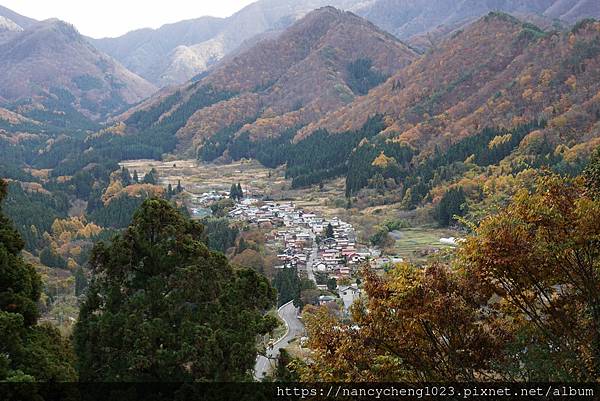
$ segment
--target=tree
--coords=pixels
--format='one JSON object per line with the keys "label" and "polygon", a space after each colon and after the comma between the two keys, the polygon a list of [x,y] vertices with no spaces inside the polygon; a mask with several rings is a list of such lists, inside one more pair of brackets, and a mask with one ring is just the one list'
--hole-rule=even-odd
{"label": "tree", "polygon": [[157,173],[156,169],[152,168],[147,174],[145,174],[144,178],[142,182],[142,183],[156,185],[157,183],[158,171]]}
{"label": "tree", "polygon": [[445,193],[436,208],[435,216],[440,226],[445,227],[454,221],[454,216],[463,216],[466,211],[464,207],[466,200],[466,196],[462,188],[452,188]]}
{"label": "tree", "polygon": [[133,182],[137,184],[138,182],[139,184],[139,178],[137,170],[134,170],[133,178]]}
{"label": "tree", "polygon": [[472,381],[478,378],[485,380],[492,365],[493,357],[501,353],[503,336],[501,330],[488,330],[487,326],[481,325],[481,309],[487,300],[479,298],[460,275],[453,274],[446,266],[434,265],[424,269],[408,265],[400,265],[393,268],[384,279],[368,269],[364,270],[366,299],[364,303],[355,304],[351,309],[353,322],[349,324],[340,321],[336,314],[324,307],[315,310],[309,308],[304,314],[309,340],[309,346],[313,351],[310,362],[301,369],[302,380],[321,381]]}
{"label": "tree", "polygon": [[590,196],[596,199],[600,199],[600,147],[598,147],[593,154],[585,170],[584,169],[585,184],[588,189]]}
{"label": "tree", "polygon": [[273,281],[273,285],[277,290],[279,295],[278,300],[278,305],[280,306],[285,304],[288,302],[293,300],[295,305],[299,307],[300,301],[300,280],[298,276],[298,270],[294,267],[284,267],[278,271]]}
{"label": "tree", "polygon": [[209,380],[232,381],[249,379],[256,357],[256,337],[273,329],[277,325],[272,317],[265,317],[265,312],[275,303],[275,293],[264,277],[249,269],[233,269],[223,255],[212,251],[201,241],[203,226],[186,218],[165,200],[150,199],[145,201],[134,216],[132,224],[109,244],[99,243],[93,249],[90,262],[94,275],[87,292],[74,333],[80,376],[84,381],[204,381]]}
{"label": "tree", "polygon": [[383,277],[367,268],[363,273],[365,297],[352,307],[353,324],[346,324],[325,308],[306,310],[304,315],[311,349],[311,360],[300,369],[302,379],[312,381],[474,381],[479,380],[534,381],[594,381],[600,374],[600,235],[600,201],[591,197],[584,178],[568,179],[553,175],[546,175],[539,178],[534,188],[522,188],[507,206],[483,221],[459,248],[458,257],[449,265],[437,263],[418,267],[407,264],[394,265]]}
{"label": "tree", "polygon": [[129,170],[122,166],[120,174],[123,186],[127,186],[131,184],[131,177],[129,171]]}
{"label": "tree", "polygon": [[232,183],[229,196],[230,199],[239,201],[239,200],[243,199],[244,195],[240,183],[236,184]]}
{"label": "tree", "polygon": [[526,371],[535,371],[531,366],[545,367],[543,372],[537,372],[538,378],[564,380],[592,380],[600,374],[600,256],[598,241],[600,237],[600,202],[590,197],[582,179],[568,180],[552,174],[539,179],[533,192],[524,189],[518,192],[511,204],[499,213],[484,220],[474,236],[468,238],[460,254],[468,274],[479,279],[489,295],[500,295],[505,302],[497,305],[512,321],[520,322],[519,335],[526,335],[540,352],[537,360],[514,360],[515,369],[519,366]]}
{"label": "tree", "polygon": [[334,238],[334,231],[333,227],[331,223],[329,223],[326,228],[325,233],[325,237],[328,238]]}
{"label": "tree", "polygon": [[237,200],[238,198],[237,186],[236,185],[232,183],[231,186],[230,190],[229,197],[231,200]]}
{"label": "tree", "polygon": [[233,264],[245,267],[251,268],[256,271],[260,273],[264,274],[265,268],[265,262],[264,258],[260,254],[260,253],[252,249],[246,249],[235,256],[232,260]]}
{"label": "tree", "polygon": [[46,247],[40,252],[39,259],[40,257],[40,262],[46,266],[54,268],[58,268],[62,269],[66,268],[67,264],[66,260],[53,249],[50,247]]}
{"label": "tree", "polygon": [[178,180],[178,181],[176,189],[176,193],[178,193],[178,194],[182,192],[183,192],[184,189],[181,184],[181,180]]}
{"label": "tree", "polygon": [[[204,241],[210,249],[224,253],[226,253],[228,249],[234,246],[239,230],[234,226],[232,226],[229,219],[221,217],[206,217],[202,222],[205,228],[203,234]],[[242,265],[246,267],[252,267],[250,266]]]}
{"label": "tree", "polygon": [[74,276],[75,276],[75,293],[77,297],[78,297],[84,293],[88,286],[88,282],[87,277],[86,277],[82,267],[81,266],[76,269]]}
{"label": "tree", "polygon": [[337,282],[335,278],[331,278],[327,280],[327,286],[328,290],[333,292],[334,291],[337,289]]}
{"label": "tree", "polygon": [[[72,381],[77,378],[73,365],[73,356],[67,343],[56,329],[48,325],[36,325],[39,313],[37,305],[41,292],[41,280],[34,267],[24,261],[20,254],[24,244],[21,238],[13,228],[11,222],[0,212],[0,339],[0,381]],[[0,202],[4,200],[6,193],[6,184],[0,180]]]}

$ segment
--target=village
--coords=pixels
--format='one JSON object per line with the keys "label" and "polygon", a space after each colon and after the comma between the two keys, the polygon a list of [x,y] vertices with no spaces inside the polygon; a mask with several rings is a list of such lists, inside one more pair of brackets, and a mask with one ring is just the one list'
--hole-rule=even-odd
{"label": "village", "polygon": [[[337,217],[326,219],[313,212],[297,207],[293,201],[263,201],[247,193],[247,197],[235,200],[234,207],[226,214],[231,220],[242,222],[258,229],[272,229],[267,237],[267,246],[276,251],[279,263],[274,269],[295,268],[299,276],[309,278],[319,290],[337,292],[339,298],[328,295],[319,296],[319,304],[335,303],[340,299],[345,313],[360,295],[360,288],[353,279],[362,263],[369,261],[380,261],[378,251],[357,245],[357,237],[353,226]],[[210,204],[229,197],[229,192],[213,191],[192,195],[189,209],[193,217],[200,218],[210,213]],[[336,280],[336,288],[329,288],[327,284],[332,279]]]}
{"label": "village", "polygon": [[[227,215],[233,220],[243,221],[257,227],[274,227],[269,242],[280,251],[277,256],[281,264],[275,269],[296,268],[299,274],[315,282],[318,289],[328,290],[327,282],[332,278],[337,283],[345,283],[336,288],[346,312],[350,306],[360,295],[360,290],[356,283],[351,283],[353,277],[361,264],[373,256],[370,250],[357,247],[355,231],[352,225],[337,218],[325,219],[312,212],[299,209],[291,202],[260,201],[254,198],[246,198],[236,203],[235,208]],[[324,295],[319,298],[319,303],[324,304],[337,301],[334,297]]]}

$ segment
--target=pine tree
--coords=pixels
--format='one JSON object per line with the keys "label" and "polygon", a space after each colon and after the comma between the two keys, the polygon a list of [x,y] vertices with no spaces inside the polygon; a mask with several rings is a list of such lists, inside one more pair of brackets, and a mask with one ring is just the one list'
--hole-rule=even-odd
{"label": "pine tree", "polygon": [[454,216],[463,216],[465,213],[464,205],[466,201],[466,196],[462,188],[452,188],[445,193],[436,209],[436,219],[440,225],[440,226],[445,227],[454,221]]}
{"label": "pine tree", "polygon": [[139,178],[137,170],[134,170],[133,179],[133,180],[136,184],[139,183]]}
{"label": "pine tree", "polygon": [[183,188],[181,184],[181,180],[178,180],[178,185],[177,183],[176,191],[178,194],[182,192],[183,192]]}
{"label": "pine tree", "polygon": [[238,200],[240,200],[244,198],[244,193],[242,189],[241,185],[238,181],[237,188],[237,192]]}
{"label": "pine tree", "polygon": [[326,228],[325,235],[326,238],[334,238],[334,231],[333,227],[331,223],[329,223]]}
{"label": "pine tree", "polygon": [[127,186],[131,184],[131,179],[130,175],[129,170],[124,167],[122,167],[121,172],[121,179],[123,186]]}
{"label": "pine tree", "polygon": [[98,243],[91,253],[90,264],[95,274],[87,292],[74,333],[81,381],[227,381],[248,380],[256,359],[256,337],[272,330],[277,325],[273,317],[265,317],[264,313],[275,303],[275,292],[266,279],[250,269],[234,269],[221,253],[210,251],[202,241],[203,225],[186,218],[166,200],[146,200],[135,214],[131,225],[110,244]]}
{"label": "pine tree", "polygon": [[157,178],[158,174],[156,170],[153,168],[144,176],[143,183],[145,184],[149,184],[156,185],[157,183]]}
{"label": "pine tree", "polygon": [[230,199],[235,200],[238,198],[237,193],[237,187],[235,184],[231,184],[231,186],[229,196]]}

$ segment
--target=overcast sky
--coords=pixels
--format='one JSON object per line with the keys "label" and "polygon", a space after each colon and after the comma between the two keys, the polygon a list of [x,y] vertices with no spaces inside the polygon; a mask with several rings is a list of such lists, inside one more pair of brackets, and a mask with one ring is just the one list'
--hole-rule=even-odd
{"label": "overcast sky", "polygon": [[147,27],[156,28],[164,24],[208,15],[212,16],[225,17],[230,15],[256,0],[135,0],[0,0],[0,4],[22,15],[40,20],[51,18],[58,18],[74,25],[82,34],[96,38],[118,36],[135,29]]}

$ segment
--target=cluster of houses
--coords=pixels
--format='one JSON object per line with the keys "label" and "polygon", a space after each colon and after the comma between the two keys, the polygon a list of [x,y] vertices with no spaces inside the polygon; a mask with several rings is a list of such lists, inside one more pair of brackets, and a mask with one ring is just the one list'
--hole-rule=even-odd
{"label": "cluster of houses", "polygon": [[[296,267],[300,275],[304,274],[311,280],[317,281],[315,276],[320,274],[328,279],[334,278],[338,281],[350,278],[357,269],[359,265],[372,256],[369,250],[359,249],[356,242],[356,235],[352,225],[337,218],[326,219],[314,213],[305,211],[296,207],[293,202],[260,201],[256,199],[247,198],[237,202],[234,209],[229,212],[229,218],[244,221],[257,227],[274,228],[271,239],[273,244],[279,249],[278,258],[281,264],[275,268]],[[346,308],[360,295],[360,291],[356,285],[337,287]],[[334,300],[323,296],[319,303],[326,303]],[[327,289],[326,285],[317,283],[317,287],[321,289]]]}
{"label": "cluster of houses", "polygon": [[[334,217],[333,219],[323,222],[322,226],[314,234],[319,235],[318,248],[316,258],[313,263],[313,270],[316,272],[325,273],[330,277],[336,278],[338,280],[350,277],[357,268],[361,264],[371,256],[369,251],[362,251],[357,248],[355,232],[351,225]],[[332,231],[326,228],[331,225]],[[327,231],[330,231],[329,235],[327,235]]]}

